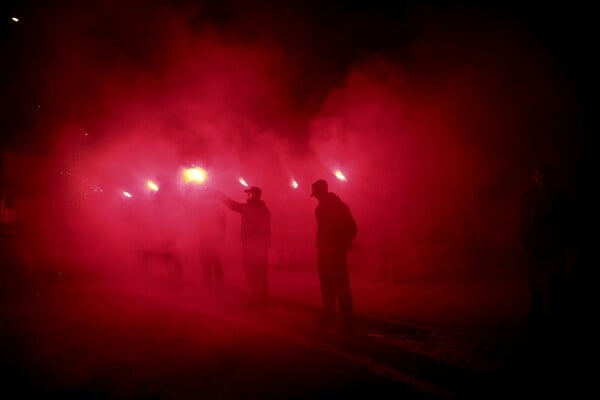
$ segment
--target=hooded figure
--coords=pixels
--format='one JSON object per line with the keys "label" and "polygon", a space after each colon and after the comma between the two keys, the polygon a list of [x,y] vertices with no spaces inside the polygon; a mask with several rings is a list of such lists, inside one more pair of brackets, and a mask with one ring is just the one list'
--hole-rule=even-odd
{"label": "hooded figure", "polygon": [[251,187],[245,190],[247,197],[246,203],[239,203],[221,195],[221,201],[232,210],[241,214],[241,228],[242,262],[251,296],[250,305],[261,309],[268,305],[268,282],[267,278],[268,260],[268,251],[271,241],[271,213],[261,198],[262,190],[257,187]]}
{"label": "hooded figure", "polygon": [[336,301],[339,308],[340,327],[343,332],[354,328],[354,318],[352,298],[347,265],[347,253],[352,247],[357,231],[357,225],[348,206],[334,193],[328,191],[328,186],[325,180],[320,179],[313,183],[311,196],[319,200],[315,212],[317,226],[316,237],[316,242],[318,253],[318,266],[322,299],[324,307],[324,313],[320,322],[325,325],[336,324]]}

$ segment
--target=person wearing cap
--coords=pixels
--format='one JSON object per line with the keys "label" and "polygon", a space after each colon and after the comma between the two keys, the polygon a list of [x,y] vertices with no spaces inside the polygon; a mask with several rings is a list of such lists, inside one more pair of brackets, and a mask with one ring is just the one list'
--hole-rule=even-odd
{"label": "person wearing cap", "polygon": [[318,202],[315,212],[317,226],[316,235],[316,241],[318,256],[318,268],[321,292],[324,312],[319,322],[324,325],[334,325],[336,321],[336,300],[338,305],[341,331],[349,331],[354,329],[354,318],[353,305],[347,265],[347,253],[352,247],[357,231],[357,225],[349,208],[335,193],[329,192],[327,181],[320,179],[312,184],[311,196],[316,198]]}
{"label": "person wearing cap", "polygon": [[232,210],[241,214],[242,263],[250,293],[250,305],[257,308],[265,308],[268,304],[268,281],[267,277],[268,263],[268,252],[271,242],[271,214],[262,198],[262,190],[256,186],[252,186],[244,191],[247,195],[246,203],[240,203],[221,195],[221,201]]}

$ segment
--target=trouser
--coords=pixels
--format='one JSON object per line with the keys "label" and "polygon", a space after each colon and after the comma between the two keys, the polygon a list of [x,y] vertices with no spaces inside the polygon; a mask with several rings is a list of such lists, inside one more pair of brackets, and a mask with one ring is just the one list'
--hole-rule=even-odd
{"label": "trouser", "polygon": [[530,252],[528,255],[528,280],[531,303],[530,310],[531,317],[536,318],[548,317],[557,318],[565,315],[564,314],[567,298],[567,294],[566,257],[559,253]]}
{"label": "trouser", "polygon": [[213,287],[213,280],[217,289],[222,290],[224,287],[224,277],[221,259],[219,252],[215,249],[209,249],[205,248],[200,250],[201,266],[204,277],[206,287],[210,289]]}
{"label": "trouser", "polygon": [[142,254],[143,262],[143,273],[145,277],[149,276],[150,265],[155,264],[166,267],[170,283],[180,287],[183,283],[183,271],[180,259],[173,251],[161,249],[144,250]]}
{"label": "trouser", "polygon": [[352,325],[354,321],[353,303],[352,298],[347,265],[347,254],[345,250],[333,249],[319,250],[318,259],[318,266],[322,299],[325,310],[326,316],[331,317],[335,317],[336,311],[336,300],[342,325]]}
{"label": "trouser", "polygon": [[268,263],[268,252],[266,248],[263,248],[251,246],[243,246],[242,253],[242,262],[245,273],[246,279],[252,300],[262,303],[266,303],[268,299],[268,281],[267,277]]}

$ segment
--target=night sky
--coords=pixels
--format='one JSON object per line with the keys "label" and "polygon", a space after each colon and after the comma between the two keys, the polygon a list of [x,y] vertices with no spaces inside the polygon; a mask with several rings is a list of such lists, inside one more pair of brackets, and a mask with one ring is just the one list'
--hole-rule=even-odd
{"label": "night sky", "polygon": [[[161,55],[168,47],[175,47],[172,24],[185,26],[189,33],[200,34],[209,28],[233,43],[259,42],[284,49],[289,114],[294,114],[293,122],[269,120],[266,124],[291,131],[287,134],[304,139],[307,134],[302,122],[317,113],[328,93],[342,82],[352,66],[376,54],[397,62],[407,70],[442,69],[458,62],[450,53],[455,51],[456,59],[471,51],[460,47],[460,42],[451,43],[457,48],[433,49],[418,62],[410,52],[411,46],[425,35],[439,35],[457,39],[491,31],[510,40],[527,42],[545,57],[543,61],[547,68],[556,70],[567,89],[582,103],[586,94],[591,70],[592,18],[585,2],[570,2],[566,4],[525,5],[520,2],[461,2],[410,1],[390,2],[307,2],[185,1],[100,1],[82,5],[77,1],[3,1],[1,35],[3,60],[1,68],[4,80],[2,120],[11,132],[3,134],[3,147],[36,147],[32,135],[46,136],[41,131],[60,124],[73,113],[80,115],[98,107],[93,91],[85,93],[86,99],[78,98],[76,107],[68,99],[90,89],[76,84],[59,89],[49,83],[61,67],[77,68],[81,79],[90,79],[98,75],[114,75],[116,69],[128,67],[142,74],[161,74],[167,61]],[[74,58],[83,57],[91,60],[78,68],[67,56]],[[18,24],[10,20],[13,15],[21,19]]]}

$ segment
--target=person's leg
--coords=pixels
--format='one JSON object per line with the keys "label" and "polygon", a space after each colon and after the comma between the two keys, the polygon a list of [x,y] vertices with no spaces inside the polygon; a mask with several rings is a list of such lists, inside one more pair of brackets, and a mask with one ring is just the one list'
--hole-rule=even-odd
{"label": "person's leg", "polygon": [[335,297],[337,298],[339,309],[342,329],[348,329],[354,327],[354,317],[352,296],[347,265],[347,255],[345,251],[340,251],[335,253],[334,263],[336,275],[334,283],[335,285]]}
{"label": "person's leg", "polygon": [[320,322],[326,325],[329,325],[335,323],[336,310],[335,307],[335,275],[332,269],[332,262],[331,255],[321,251],[318,256],[318,268],[322,300],[324,311]]}
{"label": "person's leg", "polygon": [[561,254],[557,254],[550,259],[550,273],[548,279],[548,301],[550,317],[555,321],[560,323],[568,311],[567,308],[567,290],[568,286],[567,279],[567,259]]}
{"label": "person's leg", "polygon": [[200,254],[200,262],[203,275],[204,279],[204,284],[206,288],[210,289],[212,288],[213,278],[212,268],[211,261],[208,256],[205,250],[202,250]]}
{"label": "person's leg", "polygon": [[219,254],[215,252],[213,256],[213,268],[214,276],[216,284],[216,288],[220,291],[224,291],[224,274],[222,264],[222,262]]}
{"label": "person's leg", "polygon": [[530,307],[529,318],[533,321],[538,321],[544,316],[544,305],[545,279],[543,271],[543,257],[537,254],[528,254],[528,284],[530,296]]}
{"label": "person's leg", "polygon": [[163,253],[163,259],[168,269],[168,273],[170,282],[175,289],[181,289],[183,286],[183,274],[181,262],[177,256],[171,252]]}
{"label": "person's leg", "polygon": [[258,301],[260,306],[268,306],[268,278],[267,274],[268,270],[268,258],[267,251],[263,250],[259,256],[256,261],[256,267],[255,265],[257,276],[257,295]]}
{"label": "person's leg", "polygon": [[243,248],[243,258],[242,262],[248,288],[249,292],[250,302],[252,304],[256,303],[258,296],[258,280],[256,268],[255,254],[253,252],[251,248]]}
{"label": "person's leg", "polygon": [[150,269],[149,264],[150,266],[151,254],[149,250],[143,249],[141,253],[141,260],[142,258],[141,264],[142,274],[143,278],[148,279],[150,275]]}

